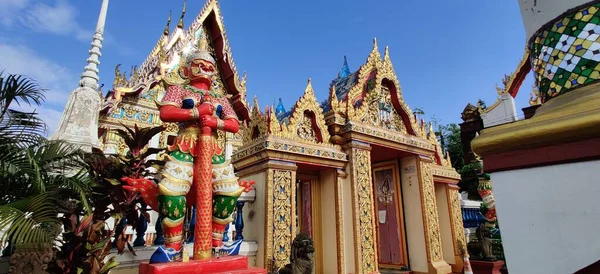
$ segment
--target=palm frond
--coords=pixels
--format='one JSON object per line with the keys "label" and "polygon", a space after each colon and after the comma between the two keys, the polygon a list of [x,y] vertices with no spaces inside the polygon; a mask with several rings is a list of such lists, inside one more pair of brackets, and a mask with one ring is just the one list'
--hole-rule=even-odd
{"label": "palm frond", "polygon": [[60,197],[71,197],[76,200],[80,202],[84,210],[88,213],[92,212],[92,207],[90,204],[90,196],[92,193],[91,185],[92,186],[94,182],[86,170],[82,168],[79,172],[72,176],[59,175],[49,176],[47,179],[47,185],[51,185],[59,190],[66,195]]}
{"label": "palm frond", "polygon": [[46,133],[47,129],[46,125],[38,116],[36,112],[23,112],[10,109],[0,118],[0,144],[4,145],[9,144],[17,144],[24,147],[34,144]]}
{"label": "palm frond", "polygon": [[53,193],[43,193],[2,206],[0,206],[0,230],[7,230],[0,239],[0,243],[9,240],[13,246],[38,244],[43,245],[51,245],[57,235],[56,227],[60,225],[58,221],[56,208],[53,199]]}
{"label": "palm frond", "polygon": [[44,94],[46,90],[42,88],[33,80],[22,75],[16,74],[9,74],[5,76],[3,70],[0,74],[0,117],[3,117],[13,102],[21,106],[21,102],[30,105],[34,104],[39,105],[46,99]]}

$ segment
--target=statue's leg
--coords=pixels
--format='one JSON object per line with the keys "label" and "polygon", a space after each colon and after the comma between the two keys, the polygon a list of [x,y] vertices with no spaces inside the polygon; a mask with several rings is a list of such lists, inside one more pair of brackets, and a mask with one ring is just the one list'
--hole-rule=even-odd
{"label": "statue's leg", "polygon": [[[164,236],[165,250],[159,250],[154,254],[162,252],[168,254],[155,258],[155,262],[160,262],[176,260],[181,258],[182,245],[184,240],[184,233],[183,228],[186,209],[186,195],[189,191],[192,185],[193,169],[193,158],[190,154],[184,153],[177,149],[169,154],[164,168],[161,174],[162,178],[158,185],[159,189],[158,205],[160,218],[162,216],[162,224]],[[151,258],[151,264],[154,259]]]}
{"label": "statue's leg", "polygon": [[239,186],[237,177],[235,177],[233,166],[220,155],[213,157],[213,207],[212,218],[213,224],[212,243],[213,247],[221,247],[225,227],[233,221],[232,214],[239,196],[243,193],[244,188]]}

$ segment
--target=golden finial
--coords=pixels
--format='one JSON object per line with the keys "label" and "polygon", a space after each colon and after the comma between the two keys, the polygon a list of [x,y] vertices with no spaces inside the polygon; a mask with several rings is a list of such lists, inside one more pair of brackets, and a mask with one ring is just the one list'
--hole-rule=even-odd
{"label": "golden finial", "polygon": [[245,70],[244,73],[240,82],[240,85],[244,90],[246,86],[247,77],[247,74]]}
{"label": "golden finial", "polygon": [[529,102],[530,106],[540,105],[542,104],[540,94],[538,89],[536,85],[534,84],[531,92]]}
{"label": "golden finial", "polygon": [[373,50],[378,50],[377,40],[375,36],[373,39]]}
{"label": "golden finial", "polygon": [[390,60],[389,51],[389,47],[387,46],[385,46],[384,59],[385,60]]}
{"label": "golden finial", "polygon": [[311,81],[311,78],[308,78],[307,86],[306,87],[303,97],[306,97],[307,95],[308,94],[312,94],[310,95],[314,94],[314,92]]}
{"label": "golden finial", "polygon": [[271,106],[267,114],[268,114],[268,118],[267,116],[268,122],[268,129],[269,133],[276,133],[281,131],[281,127],[278,119],[275,113],[275,107],[273,106]]}
{"label": "golden finial", "polygon": [[258,110],[259,110],[259,105],[257,96],[255,94],[254,99],[254,108]]}
{"label": "golden finial", "polygon": [[198,38],[197,47],[198,50],[202,52],[209,52],[208,42],[208,38],[206,36],[204,32],[202,32]]}
{"label": "golden finial", "polygon": [[184,25],[183,21],[186,11],[187,2],[188,1],[184,0],[184,3],[182,13],[178,23],[177,27],[183,29]]}
{"label": "golden finial", "polygon": [[170,28],[170,24],[172,15],[172,11],[170,9],[169,14],[169,15],[167,23],[163,32],[164,37],[169,35]]}

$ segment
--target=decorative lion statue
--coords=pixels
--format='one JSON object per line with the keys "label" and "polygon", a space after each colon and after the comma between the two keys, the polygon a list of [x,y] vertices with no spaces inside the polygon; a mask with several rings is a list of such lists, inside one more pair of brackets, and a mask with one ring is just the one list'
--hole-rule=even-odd
{"label": "decorative lion statue", "polygon": [[277,271],[276,273],[281,274],[312,274],[314,266],[314,261],[313,257],[315,249],[314,248],[313,241],[308,235],[303,233],[299,233],[295,238],[292,244],[291,251],[290,263],[285,266]]}
{"label": "decorative lion statue", "polygon": [[476,230],[476,234],[478,241],[476,242],[472,242],[468,243],[467,247],[469,252],[473,259],[479,260],[492,261],[498,260],[492,254],[492,247],[491,232],[487,226],[482,222]]}

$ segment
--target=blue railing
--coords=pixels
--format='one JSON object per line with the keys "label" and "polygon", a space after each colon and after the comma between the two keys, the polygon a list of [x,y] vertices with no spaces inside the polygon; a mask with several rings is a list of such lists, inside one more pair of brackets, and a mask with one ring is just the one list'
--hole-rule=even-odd
{"label": "blue railing", "polygon": [[479,208],[462,208],[462,212],[463,224],[465,228],[477,227],[480,223],[486,221],[481,213]]}

